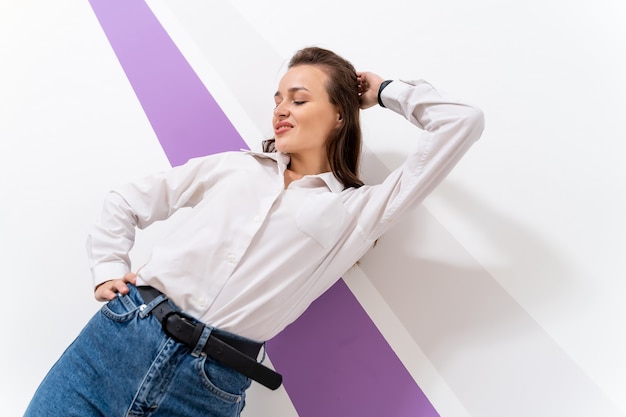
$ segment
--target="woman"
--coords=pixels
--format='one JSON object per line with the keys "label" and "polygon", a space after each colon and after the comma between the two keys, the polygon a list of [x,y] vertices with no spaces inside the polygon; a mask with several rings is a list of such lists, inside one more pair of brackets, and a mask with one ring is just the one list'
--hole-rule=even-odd
{"label": "woman", "polygon": [[[108,302],[90,322],[49,373],[32,400],[26,416],[140,416],[238,416],[244,406],[245,392],[253,379],[273,389],[280,385],[280,376],[255,361],[264,342],[276,335],[347,271],[401,215],[413,209],[440,182],[483,131],[482,112],[466,104],[445,98],[426,82],[385,81],[377,75],[366,72],[357,73],[349,62],[327,50],[307,47],[295,54],[276,91],[273,117],[274,139],[265,143],[265,153],[231,152],[194,159],[186,164],[121,187],[107,195],[101,218],[87,238],[96,299]],[[393,110],[424,130],[414,153],[380,185],[363,185],[358,176],[361,141],[359,111],[378,104]],[[155,247],[148,263],[132,274],[128,254],[134,243],[135,230],[167,218],[182,207],[191,208],[188,219]]]}

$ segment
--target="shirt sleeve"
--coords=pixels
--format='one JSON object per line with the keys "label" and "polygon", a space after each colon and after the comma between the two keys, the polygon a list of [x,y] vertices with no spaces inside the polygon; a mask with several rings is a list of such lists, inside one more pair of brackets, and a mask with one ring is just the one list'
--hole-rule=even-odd
{"label": "shirt sleeve", "polygon": [[212,179],[211,170],[219,163],[218,156],[193,159],[181,166],[152,175],[114,189],[106,195],[100,216],[89,232],[86,245],[88,258],[93,280],[94,287],[106,281],[123,277],[131,268],[129,253],[134,245],[136,229],[142,229],[157,221],[167,219],[182,207],[194,207],[201,199],[204,193],[210,186]]}
{"label": "shirt sleeve", "polygon": [[416,207],[447,175],[481,134],[484,128],[484,117],[481,110],[471,105],[445,97],[430,84],[422,80],[416,81],[395,81],[386,86],[381,95],[381,100],[387,108],[401,115],[413,124],[423,130],[414,152],[410,154],[401,166],[396,169],[379,185],[362,187],[363,202],[359,225],[369,242],[373,242],[392,226],[395,220]]}

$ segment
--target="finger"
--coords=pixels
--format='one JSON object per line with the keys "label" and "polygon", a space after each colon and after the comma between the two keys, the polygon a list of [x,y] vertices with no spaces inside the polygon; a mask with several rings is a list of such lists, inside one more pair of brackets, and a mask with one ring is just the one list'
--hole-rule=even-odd
{"label": "finger", "polygon": [[96,298],[101,301],[108,301],[113,300],[118,294],[128,294],[130,291],[123,279],[116,279],[105,283],[100,286],[96,291]]}
{"label": "finger", "polygon": [[117,293],[113,291],[109,290],[105,290],[103,294],[102,295],[101,294],[100,301],[110,301],[116,298],[117,297]]}
{"label": "finger", "polygon": [[136,278],[137,274],[132,272],[129,272],[125,274],[123,278],[124,282],[126,282],[134,285],[136,282]]}
{"label": "finger", "polygon": [[96,291],[95,296],[96,300],[101,301],[109,301],[114,299],[117,295],[115,291],[109,288],[108,284],[107,286],[100,286]]}
{"label": "finger", "polygon": [[113,282],[113,286],[112,291],[122,294],[128,294],[130,291],[129,287],[126,284],[125,279],[126,281],[126,276],[122,279],[114,280]]}

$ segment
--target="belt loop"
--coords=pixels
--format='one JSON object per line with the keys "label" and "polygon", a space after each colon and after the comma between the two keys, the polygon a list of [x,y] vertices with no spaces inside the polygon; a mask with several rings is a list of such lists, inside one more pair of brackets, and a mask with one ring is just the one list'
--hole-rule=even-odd
{"label": "belt loop", "polygon": [[161,294],[155,298],[147,304],[142,304],[139,309],[140,309],[139,316],[143,319],[148,316],[153,309],[160,304],[168,299],[168,298],[165,294]]}
{"label": "belt loop", "polygon": [[198,357],[202,355],[204,355],[203,349],[209,338],[213,329],[212,327],[207,326],[203,326],[202,334],[200,336],[192,352],[192,355],[197,358]]}
{"label": "belt loop", "polygon": [[132,311],[137,308],[137,304],[135,302],[130,296],[132,294],[123,294],[118,292],[117,295],[118,298],[122,303],[128,310],[128,311]]}

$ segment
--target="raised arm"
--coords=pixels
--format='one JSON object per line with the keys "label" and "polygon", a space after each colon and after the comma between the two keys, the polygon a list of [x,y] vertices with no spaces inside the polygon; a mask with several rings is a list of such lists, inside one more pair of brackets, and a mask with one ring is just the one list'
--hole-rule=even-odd
{"label": "raised arm", "polygon": [[424,80],[410,81],[395,80],[387,83],[381,76],[367,72],[360,72],[358,78],[362,109],[379,104],[401,115],[424,132],[419,134],[415,149],[407,158],[404,163],[390,174],[382,184],[364,188],[357,193],[363,195],[360,220],[360,226],[369,241],[377,240],[402,214],[413,209],[440,183],[482,133],[484,125],[483,111],[465,102],[447,97]]}

